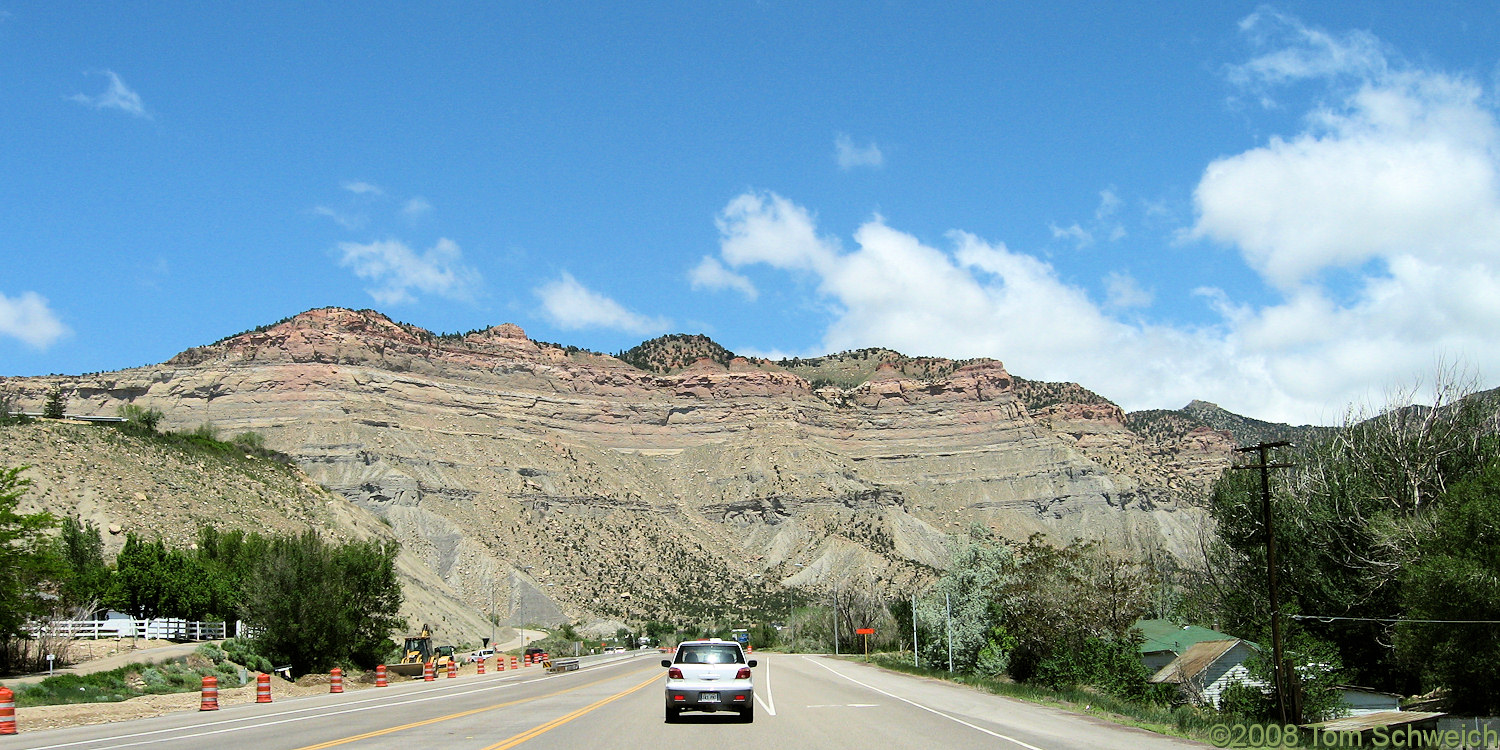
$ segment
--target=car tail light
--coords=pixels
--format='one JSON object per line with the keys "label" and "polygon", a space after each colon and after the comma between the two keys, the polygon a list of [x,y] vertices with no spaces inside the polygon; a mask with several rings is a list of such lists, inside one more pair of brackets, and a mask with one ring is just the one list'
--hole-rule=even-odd
{"label": "car tail light", "polygon": [[669,679],[684,679],[683,674],[679,668],[675,667],[670,667],[668,674]]}
{"label": "car tail light", "polygon": [[749,667],[741,667],[738,671],[736,678],[742,680],[751,678],[751,671]]}

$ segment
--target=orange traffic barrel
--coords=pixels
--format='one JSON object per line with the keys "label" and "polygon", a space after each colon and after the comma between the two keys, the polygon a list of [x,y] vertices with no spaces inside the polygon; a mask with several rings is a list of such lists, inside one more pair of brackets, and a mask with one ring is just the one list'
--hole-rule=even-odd
{"label": "orange traffic barrel", "polygon": [[257,678],[256,703],[272,703],[270,674],[260,673]]}
{"label": "orange traffic barrel", "polygon": [[13,691],[0,685],[0,735],[9,735],[18,733],[15,718],[15,708]]}
{"label": "orange traffic barrel", "polygon": [[457,678],[457,665],[456,660],[450,659],[447,666],[447,678]]}
{"label": "orange traffic barrel", "polygon": [[334,667],[331,671],[330,676],[330,693],[340,693],[344,692],[343,679],[343,673],[342,669],[338,667]]}
{"label": "orange traffic barrel", "polygon": [[514,670],[519,668],[519,662],[517,656],[510,656],[510,668]]}
{"label": "orange traffic barrel", "polygon": [[486,673],[485,666],[485,657],[480,657],[477,662],[477,674],[482,675]]}
{"label": "orange traffic barrel", "polygon": [[216,677],[212,676],[205,676],[202,680],[202,691],[201,696],[200,711],[210,711],[219,709],[218,700],[218,682]]}
{"label": "orange traffic barrel", "polygon": [[387,670],[386,665],[380,663],[375,670],[375,687],[388,687]]}
{"label": "orange traffic barrel", "polygon": [[435,667],[434,662],[430,661],[424,664],[423,677],[423,681],[435,681]]}

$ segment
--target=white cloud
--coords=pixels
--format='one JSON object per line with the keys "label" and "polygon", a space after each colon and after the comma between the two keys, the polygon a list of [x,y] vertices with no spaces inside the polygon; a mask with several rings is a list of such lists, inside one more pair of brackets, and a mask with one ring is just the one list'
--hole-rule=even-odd
{"label": "white cloud", "polygon": [[380,304],[397,304],[416,301],[413,291],[438,295],[449,299],[468,300],[483,280],[479,272],[463,263],[462,252],[458,245],[443,237],[431,248],[419,255],[402,242],[393,239],[365,244],[346,242],[338,244],[340,266],[352,268],[357,277],[373,282],[375,286],[366,290]]}
{"label": "white cloud", "polygon": [[24,292],[12,299],[0,292],[0,335],[13,337],[36,349],[45,349],[60,338],[70,333],[70,329],[60,321],[50,308],[47,300],[34,292]]}
{"label": "white cloud", "polygon": [[610,298],[586,288],[567,272],[563,271],[558,279],[537,287],[534,292],[541,301],[543,315],[556,325],[569,329],[594,328],[609,328],[642,335],[662,332],[671,325],[666,319],[644,316],[629,310]]}
{"label": "white cloud", "polygon": [[378,186],[368,182],[354,180],[352,181],[345,181],[340,185],[343,189],[356,195],[384,196],[384,190]]}
{"label": "white cloud", "polygon": [[1387,56],[1378,38],[1366,31],[1352,31],[1342,35],[1336,35],[1306,26],[1294,17],[1264,7],[1240,21],[1240,29],[1255,45],[1267,51],[1245,63],[1228,68],[1231,82],[1263,94],[1267,87],[1303,80],[1351,76],[1362,78],[1378,77],[1389,71]]}
{"label": "white cloud", "polygon": [[1111,272],[1105,276],[1106,305],[1112,308],[1121,309],[1148,307],[1153,303],[1154,295],[1148,290],[1142,289],[1132,276],[1119,272]]}
{"label": "white cloud", "polygon": [[98,71],[109,79],[109,87],[102,93],[95,96],[89,96],[81,93],[70,96],[69,100],[98,109],[114,108],[144,119],[151,119],[151,115],[147,112],[139,95],[127,86],[117,74],[110,70]]}
{"label": "white cloud", "polygon": [[324,205],[313,206],[311,210],[315,215],[329,218],[340,226],[348,230],[356,230],[364,227],[369,218],[361,214],[343,212]]}
{"label": "white cloud", "polygon": [[706,289],[710,290],[731,289],[739,291],[747,300],[754,301],[758,296],[758,290],[749,279],[726,268],[713,256],[705,256],[698,265],[691,270],[689,276],[693,290]]}
{"label": "white cloud", "polygon": [[859,167],[865,167],[878,168],[883,166],[884,160],[883,154],[876,143],[872,141],[866,146],[856,146],[848,134],[838,133],[835,142],[835,158],[839,168],[846,171]]}
{"label": "white cloud", "polygon": [[1077,248],[1081,249],[1093,243],[1094,239],[1092,233],[1085,229],[1076,222],[1067,227],[1060,227],[1054,223],[1048,224],[1054,239],[1065,239],[1074,242]]}
{"label": "white cloud", "polygon": [[433,207],[431,203],[421,196],[417,196],[411,198],[404,203],[400,210],[401,215],[410,221],[414,221],[429,213]]}

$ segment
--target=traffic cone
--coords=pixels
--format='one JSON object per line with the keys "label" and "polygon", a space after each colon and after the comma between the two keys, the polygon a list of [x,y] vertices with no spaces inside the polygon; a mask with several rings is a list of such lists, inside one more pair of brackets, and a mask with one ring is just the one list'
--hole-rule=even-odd
{"label": "traffic cone", "polygon": [[375,687],[387,687],[388,685],[386,665],[382,664],[376,666],[375,675]]}
{"label": "traffic cone", "polygon": [[12,735],[17,733],[17,728],[15,716],[14,693],[8,688],[0,686],[0,735]]}
{"label": "traffic cone", "polygon": [[435,681],[435,669],[434,662],[429,661],[424,664],[423,677],[423,681]]}
{"label": "traffic cone", "polygon": [[447,678],[457,678],[457,664],[455,660],[450,659],[450,660],[447,666]]}
{"label": "traffic cone", "polygon": [[257,674],[257,688],[256,703],[272,703],[270,675],[263,673]]}
{"label": "traffic cone", "polygon": [[210,711],[219,710],[218,699],[218,682],[216,677],[212,676],[205,676],[202,680],[202,689],[200,707],[200,711]]}
{"label": "traffic cone", "polygon": [[482,675],[486,673],[485,666],[485,657],[480,657],[477,662],[477,674]]}
{"label": "traffic cone", "polygon": [[331,671],[330,689],[330,693],[344,693],[343,678],[343,673],[342,669],[338,667],[334,667]]}

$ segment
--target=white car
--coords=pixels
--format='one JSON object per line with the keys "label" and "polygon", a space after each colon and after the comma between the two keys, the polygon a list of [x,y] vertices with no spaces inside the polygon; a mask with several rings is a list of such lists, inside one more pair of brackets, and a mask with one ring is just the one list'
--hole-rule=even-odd
{"label": "white car", "polygon": [[701,641],[689,641],[679,644],[674,658],[661,660],[662,666],[669,669],[665,686],[665,722],[675,723],[684,710],[713,712],[722,711],[736,711],[744,722],[752,722],[754,716],[752,670],[758,663],[753,659],[747,660],[741,645],[737,642],[713,639]]}
{"label": "white car", "polygon": [[466,663],[476,663],[479,659],[483,658],[489,663],[494,663],[495,653],[494,649],[487,648],[468,653],[464,658]]}

